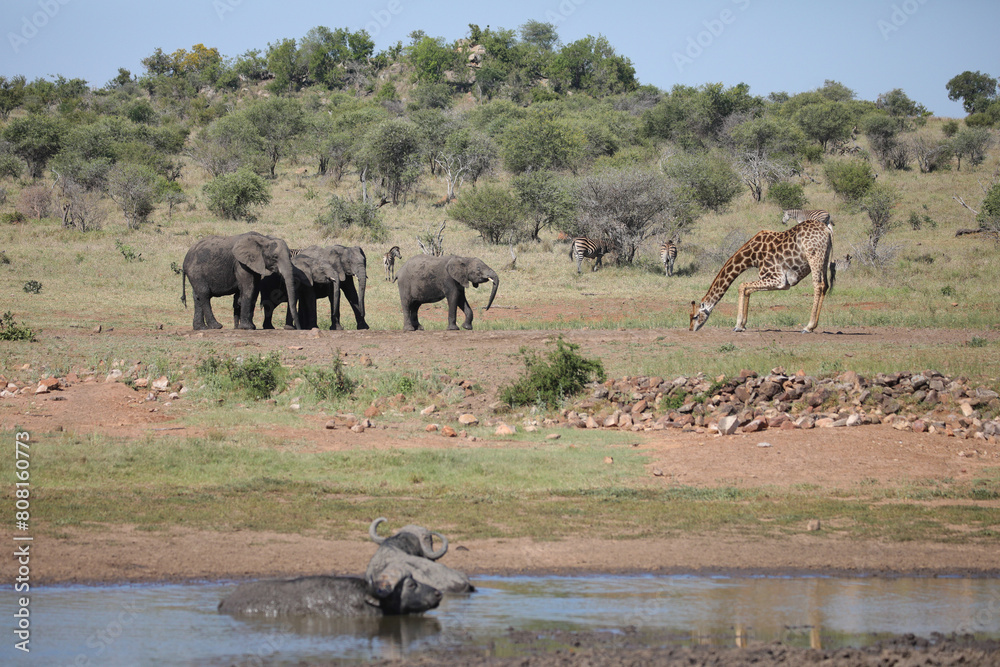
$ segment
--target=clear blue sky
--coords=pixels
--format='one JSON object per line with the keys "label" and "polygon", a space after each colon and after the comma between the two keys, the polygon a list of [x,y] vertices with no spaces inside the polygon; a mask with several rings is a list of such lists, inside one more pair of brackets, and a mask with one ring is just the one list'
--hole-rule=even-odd
{"label": "clear blue sky", "polygon": [[0,75],[24,74],[29,80],[59,74],[101,87],[123,66],[138,75],[144,71],[139,61],[159,47],[168,52],[202,43],[230,58],[283,38],[301,38],[312,26],[367,28],[380,51],[418,29],[450,41],[467,35],[469,23],[516,29],[528,19],[554,23],[563,44],[589,35],[605,35],[617,51],[632,60],[640,82],[669,90],[675,84],[748,83],[753,94],[764,95],[777,90],[795,93],[816,89],[827,79],[839,81],[867,100],[898,87],[937,115],[963,117],[961,104],[947,100],[946,81],[967,69],[1000,76],[1000,2],[993,0],[745,0],[612,2],[608,0],[504,0],[497,2],[438,0],[359,0],[352,2],[322,2],[318,0],[181,0],[145,2],[135,0],[4,0],[0,9],[3,42],[0,46]]}

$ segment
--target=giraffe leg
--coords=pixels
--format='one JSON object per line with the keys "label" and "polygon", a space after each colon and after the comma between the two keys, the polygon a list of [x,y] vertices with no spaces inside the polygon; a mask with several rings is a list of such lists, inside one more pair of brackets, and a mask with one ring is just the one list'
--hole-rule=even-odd
{"label": "giraffe leg", "polygon": [[741,332],[745,331],[748,318],[749,298],[752,291],[752,283],[744,283],[739,286],[738,293],[737,316],[734,332]]}
{"label": "giraffe leg", "polygon": [[802,333],[810,333],[817,329],[820,311],[827,291],[827,284],[820,276],[818,280],[815,276],[814,279],[814,301],[809,322],[803,330]]}

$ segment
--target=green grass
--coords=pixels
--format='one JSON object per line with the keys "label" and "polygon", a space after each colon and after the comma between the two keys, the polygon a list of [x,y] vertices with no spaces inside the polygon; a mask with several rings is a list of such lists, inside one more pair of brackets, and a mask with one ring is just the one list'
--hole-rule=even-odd
{"label": "green grass", "polygon": [[993,500],[1000,496],[1000,469],[991,469],[969,484],[940,479],[915,485],[862,484],[834,493],[814,487],[694,487],[651,483],[643,453],[631,447],[626,434],[581,432],[581,438],[546,441],[541,433],[521,436],[518,447],[471,449],[417,449],[311,453],[263,439],[149,439],[137,442],[98,437],[80,438],[68,434],[44,439],[32,448],[33,502],[40,508],[36,527],[40,534],[56,533],[67,526],[91,528],[127,524],[146,530],[164,530],[178,526],[207,530],[261,530],[343,537],[385,512],[439,527],[458,538],[522,537],[555,538],[582,533],[605,538],[637,538],[690,533],[718,532],[761,537],[798,533],[809,519],[821,519],[828,534],[859,538],[964,542],[994,538],[1000,529],[1000,518],[994,508],[965,505],[962,500]]}

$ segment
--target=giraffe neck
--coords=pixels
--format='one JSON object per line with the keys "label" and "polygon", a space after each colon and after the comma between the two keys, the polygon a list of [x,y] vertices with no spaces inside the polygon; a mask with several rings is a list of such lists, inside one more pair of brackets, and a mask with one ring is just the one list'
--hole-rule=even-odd
{"label": "giraffe neck", "polygon": [[758,265],[755,253],[749,248],[745,247],[730,257],[720,270],[702,301],[702,307],[710,312],[723,297],[734,281],[747,269]]}

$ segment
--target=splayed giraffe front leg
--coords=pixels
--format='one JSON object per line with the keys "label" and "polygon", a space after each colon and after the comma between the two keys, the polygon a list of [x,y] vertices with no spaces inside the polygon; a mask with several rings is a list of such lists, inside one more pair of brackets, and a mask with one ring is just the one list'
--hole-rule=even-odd
{"label": "splayed giraffe front leg", "polygon": [[817,328],[818,324],[820,311],[827,291],[827,285],[821,276],[814,275],[813,283],[814,287],[814,301],[809,322],[801,333],[812,333]]}

